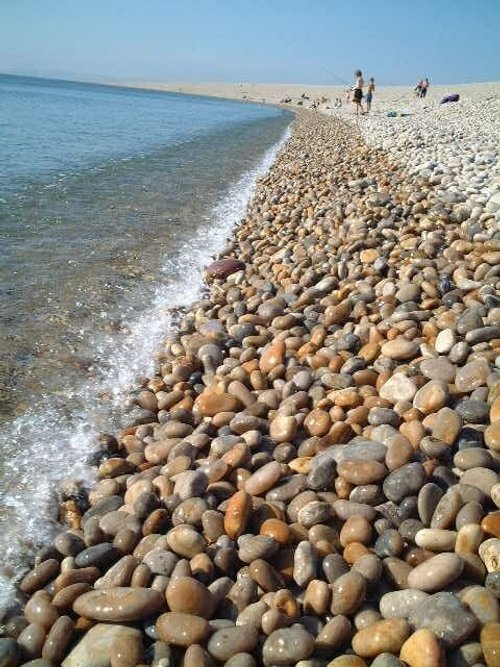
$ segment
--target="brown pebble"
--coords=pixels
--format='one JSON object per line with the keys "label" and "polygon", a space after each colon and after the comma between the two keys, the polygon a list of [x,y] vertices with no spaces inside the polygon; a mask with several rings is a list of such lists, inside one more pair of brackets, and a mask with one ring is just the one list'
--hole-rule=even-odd
{"label": "brown pebble", "polygon": [[224,518],[224,529],[227,535],[233,539],[236,539],[245,532],[252,508],[252,498],[246,491],[240,490],[233,495],[230,499],[227,506]]}
{"label": "brown pebble", "polygon": [[364,600],[366,589],[366,583],[362,575],[356,572],[349,572],[336,579],[332,585],[332,591],[331,610],[333,614],[350,615],[361,605]]}
{"label": "brown pebble", "polygon": [[400,658],[411,667],[445,667],[446,663],[444,652],[436,636],[428,628],[423,628],[415,631],[405,642],[401,648],[400,654]]}
{"label": "brown pebble", "polygon": [[160,639],[168,644],[172,644],[183,647],[187,647],[193,644],[198,644],[203,642],[208,635],[210,627],[207,620],[200,617],[182,613],[174,612],[168,612],[161,615],[156,622],[156,628]]}
{"label": "brown pebble", "polygon": [[410,628],[406,620],[397,618],[379,621],[360,631],[354,635],[352,642],[353,648],[357,655],[362,657],[373,658],[382,653],[391,653],[397,655],[410,633]]}
{"label": "brown pebble", "polygon": [[212,614],[213,610],[213,602],[211,593],[204,584],[191,577],[180,577],[171,579],[166,591],[166,599],[171,611],[176,612],[209,618]]}

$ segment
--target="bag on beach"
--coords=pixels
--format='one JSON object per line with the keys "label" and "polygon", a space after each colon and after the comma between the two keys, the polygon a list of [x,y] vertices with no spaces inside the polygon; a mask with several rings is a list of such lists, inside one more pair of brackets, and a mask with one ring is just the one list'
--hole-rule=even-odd
{"label": "bag on beach", "polygon": [[450,95],[443,97],[441,101],[441,104],[443,104],[451,102],[455,102],[459,101],[461,95],[457,94],[450,94]]}

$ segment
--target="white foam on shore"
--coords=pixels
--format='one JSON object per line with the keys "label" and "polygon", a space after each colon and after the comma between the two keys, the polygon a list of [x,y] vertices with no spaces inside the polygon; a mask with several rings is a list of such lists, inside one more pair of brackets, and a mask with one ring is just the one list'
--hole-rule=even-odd
{"label": "white foam on shore", "polygon": [[248,171],[230,188],[225,196],[211,212],[195,234],[174,256],[165,258],[165,274],[173,277],[170,284],[159,286],[150,308],[126,322],[128,336],[110,336],[96,343],[96,357],[106,361],[106,369],[96,378],[79,387],[70,387],[61,395],[48,395],[13,422],[12,427],[1,433],[0,449],[4,460],[0,468],[0,551],[2,555],[0,566],[0,618],[14,602],[17,582],[29,566],[38,545],[49,543],[58,530],[55,514],[57,508],[56,495],[62,479],[80,479],[88,485],[93,481],[93,471],[83,463],[99,432],[113,430],[113,425],[139,375],[150,375],[154,372],[156,351],[172,328],[172,309],[187,307],[199,297],[203,287],[202,272],[212,256],[223,248],[225,240],[244,215],[256,187],[257,178],[267,172],[290,134],[288,128],[280,140],[267,151],[258,165]]}

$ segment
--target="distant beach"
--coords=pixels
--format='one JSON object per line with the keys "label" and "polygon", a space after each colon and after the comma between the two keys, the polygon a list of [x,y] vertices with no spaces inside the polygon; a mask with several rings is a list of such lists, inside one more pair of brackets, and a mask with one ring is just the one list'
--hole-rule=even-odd
{"label": "distant beach", "polygon": [[[154,90],[250,101],[269,104],[280,104],[283,100],[290,98],[289,106],[309,108],[315,100],[328,99],[319,105],[319,109],[325,111],[333,110],[335,98],[340,98],[343,104],[341,114],[352,112],[352,104],[346,103],[346,93],[353,81],[347,81],[342,85],[325,85],[265,83],[178,83],[130,82],[121,85]],[[444,96],[455,92],[460,94],[463,98],[472,100],[498,94],[500,90],[500,82],[436,85],[431,84],[427,97],[422,100],[415,100],[412,85],[404,86],[396,86],[378,85],[378,81],[373,104],[373,114],[382,113],[392,109],[419,108],[438,103]],[[304,93],[308,99],[301,98]]]}

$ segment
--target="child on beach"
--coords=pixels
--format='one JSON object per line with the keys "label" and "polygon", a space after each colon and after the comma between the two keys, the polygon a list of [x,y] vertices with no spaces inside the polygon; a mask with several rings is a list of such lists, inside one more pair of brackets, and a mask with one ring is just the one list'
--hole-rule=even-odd
{"label": "child on beach", "polygon": [[356,111],[356,115],[363,114],[362,103],[364,82],[361,70],[356,70],[354,74],[355,74],[355,82],[352,88],[353,92],[353,101],[355,105]]}
{"label": "child on beach", "polygon": [[369,113],[371,109],[371,105],[373,97],[373,93],[375,92],[375,88],[374,79],[372,76],[369,81],[368,89],[367,93],[365,97],[366,105],[366,112]]}

